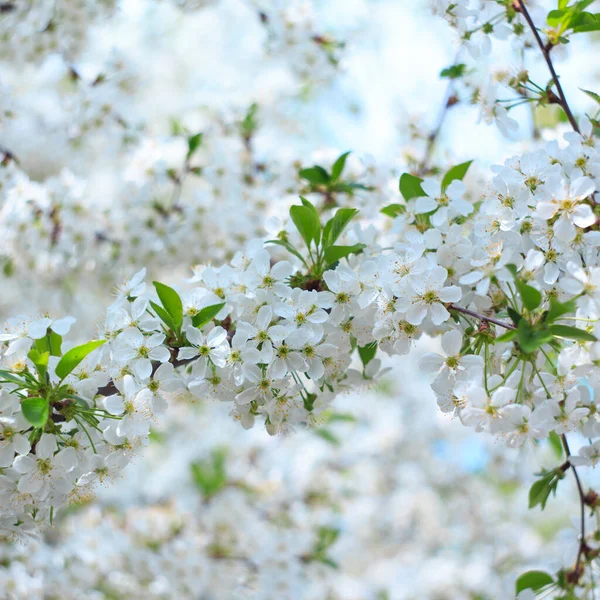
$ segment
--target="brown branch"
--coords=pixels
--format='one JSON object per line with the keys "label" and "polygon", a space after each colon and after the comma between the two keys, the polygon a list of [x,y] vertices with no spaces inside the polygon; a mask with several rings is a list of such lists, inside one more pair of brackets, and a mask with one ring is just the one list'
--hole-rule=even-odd
{"label": "brown branch", "polygon": [[[427,144],[423,158],[417,169],[417,175],[422,176],[426,174],[429,168],[429,164],[431,160],[436,142],[439,136],[447,115],[449,108],[455,105],[458,101],[454,93],[454,79],[450,78],[445,93],[443,103],[438,116],[437,122],[434,128],[427,137]],[[453,65],[457,65],[460,54],[460,50],[456,55],[454,60]]]}
{"label": "brown branch", "polygon": [[511,330],[516,330],[517,328],[515,325],[475,312],[465,308],[451,304],[446,306],[448,310],[453,310],[460,313],[470,316],[484,322],[488,323],[492,323],[503,328]]}
{"label": "brown branch", "polygon": [[581,133],[578,124],[568,104],[557,74],[554,68],[550,55],[550,51],[548,47],[542,40],[529,12],[528,11],[523,0],[515,0],[514,5],[516,10],[522,14],[527,22],[533,34],[546,62],[557,90],[559,99],[559,103],[566,115],[573,129],[578,133]]}
{"label": "brown branch", "polygon": [[[585,514],[586,496],[583,489],[579,475],[574,465],[571,464],[571,468],[576,482],[580,503],[580,532],[579,547],[575,566],[572,577],[578,581],[582,574],[581,565],[581,559],[587,549],[587,545],[585,542]],[[561,434],[561,440],[568,460],[571,455],[570,449],[565,434]]]}

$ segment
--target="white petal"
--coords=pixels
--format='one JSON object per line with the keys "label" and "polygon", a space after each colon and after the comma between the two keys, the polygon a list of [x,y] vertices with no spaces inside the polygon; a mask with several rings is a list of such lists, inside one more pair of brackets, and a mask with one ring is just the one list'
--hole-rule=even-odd
{"label": "white petal", "polygon": [[425,353],[420,360],[419,365],[422,370],[427,373],[435,373],[442,367],[444,363],[444,359],[441,355],[434,353]]}
{"label": "white petal", "polygon": [[459,354],[461,349],[463,338],[462,334],[458,330],[454,329],[445,333],[442,338],[442,347],[448,356],[455,356]]}

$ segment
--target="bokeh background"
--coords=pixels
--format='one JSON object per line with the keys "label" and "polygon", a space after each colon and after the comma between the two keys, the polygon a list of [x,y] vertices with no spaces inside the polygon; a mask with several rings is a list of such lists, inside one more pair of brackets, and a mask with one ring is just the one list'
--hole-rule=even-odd
{"label": "bokeh background", "polygon": [[[0,313],[3,320],[18,314],[75,315],[78,336],[92,336],[116,287],[141,267],[168,284],[190,275],[193,264],[222,264],[250,239],[274,228],[301,190],[298,167],[331,163],[342,151],[353,150],[347,166],[353,178],[376,188],[354,200],[368,214],[398,199],[397,176],[421,162],[443,106],[449,80],[439,77],[441,70],[463,60],[470,62],[470,89],[483,88],[498,74],[522,67],[519,51],[500,41],[489,56],[477,59],[459,54],[453,32],[428,2],[369,0],[260,1],[42,0],[19,3],[0,14],[0,199]],[[123,474],[88,500],[59,515],[43,539],[26,544],[0,543],[0,597],[13,599],[163,599],[478,600],[513,597],[515,575],[531,567],[556,567],[572,549],[576,535],[568,516],[575,499],[568,483],[544,512],[527,510],[527,489],[534,472],[557,461],[550,447],[541,446],[512,451],[468,430],[439,411],[417,360],[434,345],[424,340],[410,357],[395,359],[382,383],[342,399],[318,428],[272,439],[261,427],[247,432],[230,420],[227,405],[173,400],[165,418],[155,424],[148,449]],[[522,107],[511,113],[521,126],[509,140],[482,120],[466,91],[457,90],[459,102],[448,111],[435,148],[435,164],[445,166],[478,158],[468,181],[474,187],[489,177],[489,166],[561,132],[544,129],[557,115]],[[597,45],[593,39],[573,42],[557,64],[572,106],[583,109],[590,101],[577,86],[598,80]],[[181,176],[189,134],[204,134],[191,166],[197,171]],[[525,66],[545,81],[543,62],[533,60]]]}

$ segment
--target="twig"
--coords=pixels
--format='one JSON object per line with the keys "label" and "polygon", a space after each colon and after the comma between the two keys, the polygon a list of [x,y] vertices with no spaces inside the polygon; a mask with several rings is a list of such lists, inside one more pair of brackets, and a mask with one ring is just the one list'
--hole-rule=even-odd
{"label": "twig", "polygon": [[[417,174],[421,176],[427,172],[432,156],[435,145],[440,133],[446,117],[449,108],[457,103],[454,94],[454,79],[450,78],[446,90],[442,106],[439,112],[438,118],[435,126],[427,138],[427,144],[423,158],[417,169]],[[457,65],[460,55],[460,48],[455,56],[453,65]]]}
{"label": "twig", "polygon": [[579,127],[568,104],[557,74],[554,68],[550,54],[549,48],[544,44],[534,23],[525,5],[524,0],[515,0],[515,8],[522,13],[530,28],[543,55],[548,67],[557,90],[559,99],[559,104],[563,109],[573,129],[578,133],[580,133]]}
{"label": "twig", "polygon": [[510,330],[516,330],[517,328],[515,325],[490,317],[481,314],[462,307],[457,306],[453,304],[449,304],[451,305],[447,305],[447,309],[462,313],[475,318],[483,322],[488,322]]}
{"label": "twig", "polygon": [[[571,468],[576,482],[580,503],[580,534],[579,547],[576,561],[575,570],[578,577],[579,573],[581,558],[587,547],[585,541],[585,507],[586,501],[585,496],[579,475],[574,465],[571,464]],[[565,434],[561,434],[561,440],[568,460],[571,455],[569,445],[567,440]]]}

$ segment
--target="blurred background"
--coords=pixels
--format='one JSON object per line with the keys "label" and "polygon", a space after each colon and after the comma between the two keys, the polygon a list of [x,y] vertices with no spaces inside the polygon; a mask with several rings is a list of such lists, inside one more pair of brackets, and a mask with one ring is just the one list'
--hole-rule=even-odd
{"label": "blurred background", "polygon": [[[521,107],[510,113],[521,126],[509,139],[480,118],[479,101],[489,83],[525,67],[547,80],[541,59],[524,62],[521,50],[499,41],[488,56],[475,59],[462,50],[435,3],[375,0],[208,0],[17,0],[1,4],[0,21],[0,312],[3,320],[19,314],[75,315],[77,333],[85,338],[101,323],[115,287],[142,267],[167,284],[190,276],[194,264],[224,264],[251,239],[273,231],[306,184],[298,176],[299,167],[330,163],[350,149],[347,174],[358,186],[351,199],[376,230],[383,227],[380,207],[398,201],[398,176],[405,171],[420,172],[427,157],[429,172],[477,157],[468,181],[475,196],[485,188],[490,166],[562,134],[556,112]],[[147,451],[118,479],[58,517],[43,539],[26,545],[0,543],[0,597],[13,599],[161,599],[478,600],[513,597],[515,575],[531,567],[556,568],[576,539],[567,508],[576,503],[569,483],[543,513],[527,510],[527,489],[536,471],[557,461],[549,446],[510,450],[472,432],[439,411],[417,360],[434,345],[423,340],[414,354],[389,362],[393,368],[380,385],[341,399],[316,429],[273,439],[259,428],[246,432],[229,418],[227,405],[172,401],[166,418],[156,423]],[[577,86],[598,80],[597,44],[586,39],[569,44],[569,54],[554,57],[572,107],[584,110],[590,100]],[[464,60],[469,74],[454,85],[441,71]],[[190,157],[189,139],[199,134],[197,147]],[[442,124],[433,147],[426,140]]]}

